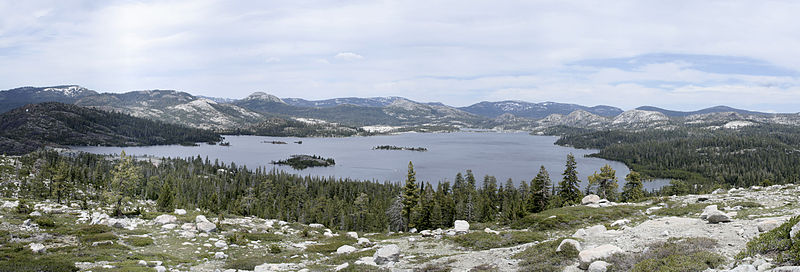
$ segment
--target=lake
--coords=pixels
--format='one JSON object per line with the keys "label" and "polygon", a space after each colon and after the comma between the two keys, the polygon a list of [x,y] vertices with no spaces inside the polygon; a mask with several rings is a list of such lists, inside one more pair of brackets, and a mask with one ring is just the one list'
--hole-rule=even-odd
{"label": "lake", "polygon": [[[448,133],[410,133],[381,136],[334,138],[314,138],[239,136],[226,135],[224,140],[230,142],[231,146],[208,145],[203,143],[195,147],[175,145],[132,147],[93,147],[79,146],[72,149],[98,154],[117,154],[124,149],[128,155],[182,158],[199,156],[229,164],[245,165],[251,169],[263,167],[304,175],[329,176],[352,179],[400,182],[406,180],[408,161],[413,162],[417,180],[434,183],[442,181],[453,181],[456,174],[471,169],[480,184],[485,174],[495,176],[501,185],[510,177],[517,186],[521,180],[530,181],[538,172],[540,165],[544,165],[555,183],[561,180],[567,154],[572,153],[576,158],[580,178],[585,189],[588,176],[599,170],[603,165],[608,164],[616,170],[621,189],[629,170],[623,163],[584,156],[597,151],[553,145],[558,137],[548,136],[535,136],[523,133],[469,132]],[[269,162],[286,159],[295,154],[318,155],[327,158],[335,158],[336,166],[295,170],[288,166],[273,165]],[[373,150],[373,146],[390,145],[404,147],[427,147],[427,152],[384,150]],[[669,183],[663,179],[644,183],[646,189],[659,188]],[[275,144],[264,142],[281,141],[289,144]],[[302,144],[293,143],[302,140]]]}

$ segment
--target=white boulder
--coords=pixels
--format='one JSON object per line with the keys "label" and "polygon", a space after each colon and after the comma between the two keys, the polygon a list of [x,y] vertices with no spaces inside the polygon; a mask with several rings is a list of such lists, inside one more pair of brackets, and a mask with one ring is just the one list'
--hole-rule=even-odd
{"label": "white boulder", "polygon": [[153,219],[153,222],[157,224],[168,224],[177,223],[177,218],[173,215],[166,214],[162,214]]}
{"label": "white boulder", "polygon": [[337,250],[337,254],[346,254],[354,252],[357,250],[355,247],[348,245],[342,245],[344,246],[340,246]]}
{"label": "white boulder", "polygon": [[196,225],[197,230],[203,232],[208,233],[217,231],[216,224],[209,222],[205,221],[207,222],[197,222]]}
{"label": "white boulder", "polygon": [[757,223],[758,231],[761,232],[767,232],[778,227],[783,224],[783,221],[778,220],[774,219],[768,219]]}
{"label": "white boulder", "polygon": [[393,244],[389,244],[379,249],[374,253],[373,257],[376,264],[381,265],[385,264],[389,262],[397,262],[400,257],[400,249],[397,245]]}
{"label": "white boulder", "polygon": [[573,246],[576,250],[580,252],[582,248],[581,247],[580,243],[578,241],[571,239],[564,239],[559,245],[556,250],[556,252],[559,252],[563,250],[565,245],[569,245]]}
{"label": "white boulder", "polygon": [[203,215],[197,215],[195,219],[195,223],[206,222],[211,222]]}
{"label": "white boulder", "polygon": [[611,256],[616,253],[621,253],[624,251],[615,245],[605,244],[594,248],[587,249],[580,251],[579,255],[580,267],[583,269],[587,269],[590,264],[596,260],[606,258]]}
{"label": "white boulder", "polygon": [[312,223],[312,224],[307,225],[312,228],[324,228],[324,225],[316,223]]}
{"label": "white boulder", "polygon": [[594,194],[591,194],[586,196],[581,200],[581,204],[583,205],[594,204],[599,203],[601,199],[600,198],[599,196]]}
{"label": "white boulder", "polygon": [[33,253],[42,253],[46,252],[46,249],[44,245],[40,243],[32,243],[28,245],[30,246],[29,247]]}
{"label": "white boulder", "polygon": [[454,229],[456,232],[460,232],[465,233],[469,231],[470,224],[467,221],[463,220],[456,220],[454,223]]}
{"label": "white boulder", "polygon": [[174,214],[179,215],[184,215],[188,212],[184,209],[175,209],[174,212]]}
{"label": "white boulder", "polygon": [[587,230],[585,231],[587,236],[598,236],[604,234],[607,230],[607,228],[603,225],[596,225],[585,229]]}
{"label": "white boulder", "polygon": [[359,237],[357,232],[347,232],[347,235],[350,237],[355,238],[353,239],[358,239]]}
{"label": "white boulder", "polygon": [[588,268],[588,272],[606,272],[610,264],[604,261],[595,261],[591,263]]}
{"label": "white boulder", "polygon": [[800,222],[799,222],[793,226],[790,230],[790,238],[792,239],[796,239],[794,238],[798,237],[798,233],[800,233]]}
{"label": "white boulder", "polygon": [[628,224],[631,222],[629,219],[619,219],[621,220],[614,221],[610,226],[614,227],[627,225]]}
{"label": "white boulder", "polygon": [[214,243],[214,245],[215,247],[220,248],[225,248],[229,245],[225,244],[227,243],[221,240],[219,240]]}
{"label": "white boulder", "polygon": [[487,228],[484,229],[484,232],[492,234],[500,234],[500,232],[498,231],[493,230],[487,227]]}
{"label": "white boulder", "polygon": [[334,268],[334,271],[339,271],[347,268],[348,266],[349,268],[349,263],[344,263],[340,265],[339,265]]}

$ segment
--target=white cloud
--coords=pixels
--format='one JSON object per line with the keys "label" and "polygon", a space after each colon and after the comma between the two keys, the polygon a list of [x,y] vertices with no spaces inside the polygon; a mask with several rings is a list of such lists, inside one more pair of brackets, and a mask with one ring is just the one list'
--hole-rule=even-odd
{"label": "white cloud", "polygon": [[[629,108],[645,104],[664,106],[699,106],[722,104],[797,112],[800,84],[796,75],[758,75],[718,73],[674,59],[644,64],[632,69],[570,65],[586,59],[623,58],[652,53],[667,53],[746,57],[795,71],[800,70],[800,46],[799,25],[800,1],[668,1],[662,2],[623,0],[611,4],[588,0],[500,2],[464,1],[346,1],[234,2],[218,0],[174,1],[119,1],[0,1],[0,88],[75,83],[101,91],[122,91],[158,88],[179,89],[206,95],[240,97],[267,87],[281,97],[300,95],[310,99],[350,96],[402,95],[414,99],[464,105],[481,100],[518,99],[616,105]],[[347,65],[324,65],[332,62]]]}
{"label": "white cloud", "polygon": [[334,58],[341,60],[348,61],[354,61],[363,59],[364,57],[358,54],[350,52],[342,52],[335,55]]}

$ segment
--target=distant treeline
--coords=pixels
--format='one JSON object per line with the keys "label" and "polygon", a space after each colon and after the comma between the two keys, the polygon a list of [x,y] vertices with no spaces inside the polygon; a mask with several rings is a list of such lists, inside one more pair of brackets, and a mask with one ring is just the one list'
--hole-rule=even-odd
{"label": "distant treeline", "polygon": [[697,184],[700,190],[707,189],[722,185],[737,187],[778,183],[794,183],[800,180],[800,127],[785,125],[770,125],[763,124],[737,129],[710,129],[702,127],[676,128],[672,130],[616,131],[600,131],[590,132],[578,130],[561,130],[567,132],[555,143],[580,148],[601,149],[598,153],[591,156],[623,162],[632,169],[651,177],[678,179],[686,181],[693,185]]}
{"label": "distant treeline", "polygon": [[372,149],[377,150],[398,150],[415,151],[422,152],[427,151],[427,148],[421,147],[402,147],[387,145],[380,145],[382,146],[377,146]]}

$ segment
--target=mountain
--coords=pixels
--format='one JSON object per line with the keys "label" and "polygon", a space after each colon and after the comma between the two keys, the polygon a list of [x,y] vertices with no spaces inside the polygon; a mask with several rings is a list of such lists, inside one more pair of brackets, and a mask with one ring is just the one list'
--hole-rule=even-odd
{"label": "mountain", "polygon": [[366,107],[384,107],[399,99],[405,99],[400,97],[377,97],[367,98],[347,97],[345,98],[338,98],[323,100],[306,100],[298,98],[284,98],[283,101],[288,104],[299,107],[315,107],[324,108],[333,107],[346,104],[350,105]]}
{"label": "mountain", "polygon": [[29,104],[45,102],[52,102],[73,103],[80,98],[97,94],[97,92],[75,85],[61,85],[63,86],[41,87],[22,87],[4,91],[0,91],[0,113],[6,112],[15,108]]}
{"label": "mountain", "polygon": [[316,119],[353,126],[383,125],[400,126],[447,126],[470,127],[489,121],[487,118],[471,114],[455,108],[435,103],[421,103],[398,97],[392,98],[392,102],[379,107],[358,105],[347,103],[323,107],[307,107],[291,105],[288,101],[299,101],[294,99],[281,100],[273,96],[260,93],[254,93],[246,98],[233,103],[238,106],[253,111],[265,114],[269,114]]}
{"label": "mountain", "polygon": [[626,129],[633,129],[654,127],[661,126],[668,124],[671,119],[661,112],[640,110],[630,110],[622,113],[615,117],[611,122],[611,126]]}
{"label": "mountain", "polygon": [[192,128],[134,117],[126,114],[106,111],[55,102],[46,102],[38,104],[31,104],[0,114],[0,153],[9,154],[23,154],[44,146],[77,145],[102,145],[119,146],[152,145],[220,141],[220,135],[210,131]]}
{"label": "mountain", "polygon": [[566,115],[578,110],[582,110],[597,115],[610,117],[615,116],[623,112],[621,109],[609,106],[599,106],[589,107],[573,104],[568,104],[551,102],[533,103],[521,101],[511,101],[489,102],[485,101],[465,107],[458,108],[473,114],[494,118],[505,113],[510,113],[516,116],[537,119],[543,118],[553,114],[559,114]]}
{"label": "mountain", "polygon": [[287,118],[271,117],[264,121],[245,128],[236,130],[231,132],[233,134],[242,134],[264,136],[287,137],[340,137],[353,136],[365,131],[357,128],[340,125],[336,123],[332,123],[321,120],[302,118]]}
{"label": "mountain", "polygon": [[185,92],[180,92],[172,90],[150,90],[146,91],[136,91],[124,93],[106,93],[83,97],[74,103],[77,105],[93,107],[110,111],[120,111],[134,116],[172,123],[188,125],[193,127],[207,129],[224,130],[243,127],[263,121],[265,117],[261,114],[247,110],[232,104],[220,103],[204,98],[197,97]]}
{"label": "mountain", "polygon": [[759,112],[743,110],[730,107],[726,106],[717,106],[699,110],[687,112],[679,111],[668,110],[661,108],[650,106],[644,106],[636,108],[638,110],[653,111],[662,113],[670,117],[684,117],[692,115],[713,113],[732,112],[740,114],[755,115],[770,115],[767,113]]}

